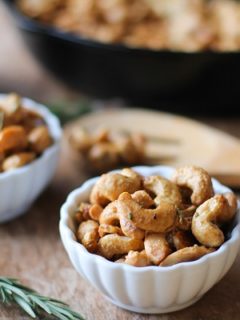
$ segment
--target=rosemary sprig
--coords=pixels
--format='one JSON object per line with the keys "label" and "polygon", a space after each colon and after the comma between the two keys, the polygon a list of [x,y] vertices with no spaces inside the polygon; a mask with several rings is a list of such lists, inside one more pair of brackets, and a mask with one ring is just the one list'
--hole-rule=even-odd
{"label": "rosemary sprig", "polygon": [[60,301],[47,297],[41,295],[29,288],[20,284],[18,280],[4,277],[0,277],[0,301],[4,304],[8,304],[15,303],[23,310],[32,318],[35,318],[40,315],[44,313],[50,315],[52,319],[67,320],[84,320],[84,318],[79,314],[71,310],[68,305]]}

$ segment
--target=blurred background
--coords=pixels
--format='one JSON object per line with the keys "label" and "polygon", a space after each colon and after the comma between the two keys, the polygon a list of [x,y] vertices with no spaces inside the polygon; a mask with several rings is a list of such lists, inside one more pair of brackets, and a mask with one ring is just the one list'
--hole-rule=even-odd
{"label": "blurred background", "polygon": [[39,64],[30,53],[23,40],[17,28],[16,27],[15,20],[10,13],[5,4],[1,0],[0,5],[0,37],[1,41],[0,50],[0,92],[8,92],[15,91],[22,95],[31,97],[34,99],[41,101],[46,101],[65,99],[75,97],[78,95],[72,91],[58,81],[44,69]]}

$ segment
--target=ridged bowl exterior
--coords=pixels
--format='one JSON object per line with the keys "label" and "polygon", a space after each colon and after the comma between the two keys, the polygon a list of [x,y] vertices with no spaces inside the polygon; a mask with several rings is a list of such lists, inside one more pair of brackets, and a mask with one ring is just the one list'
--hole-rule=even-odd
{"label": "ridged bowl exterior", "polygon": [[[55,172],[59,157],[61,133],[61,128],[58,119],[45,107],[29,99],[23,99],[23,104],[25,107],[36,111],[44,117],[54,141],[53,145],[46,149],[41,156],[31,163],[25,166],[8,172],[0,173],[0,223],[8,221],[26,212],[31,205],[48,184],[52,178]],[[4,95],[0,95],[0,99],[4,97]]]}
{"label": "ridged bowl exterior", "polygon": [[[238,253],[240,241],[239,206],[236,220],[236,224],[229,239],[216,251],[203,257],[196,261],[183,263],[168,267],[160,267],[154,266],[139,268],[118,263],[113,263],[97,255],[89,253],[81,244],[76,241],[75,232],[75,226],[73,218],[75,208],[79,202],[87,200],[90,190],[98,178],[95,178],[88,181],[69,195],[66,202],[61,209],[60,232],[62,241],[72,263],[77,271],[95,287],[99,290],[112,302],[121,307],[132,311],[144,313],[164,313],[179,310],[192,304],[198,300],[224,276],[232,265]],[[155,167],[136,167],[135,170],[145,176],[156,174],[169,178],[173,169],[168,167],[160,166]],[[223,193],[230,190],[213,179],[214,192]]]}

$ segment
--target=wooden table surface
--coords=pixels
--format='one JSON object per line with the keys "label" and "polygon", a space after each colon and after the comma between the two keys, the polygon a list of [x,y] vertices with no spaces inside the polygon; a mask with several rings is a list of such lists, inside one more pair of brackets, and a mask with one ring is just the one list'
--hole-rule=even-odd
{"label": "wooden table surface", "polygon": [[[89,320],[148,320],[160,319],[165,320],[193,319],[198,320],[202,319],[219,320],[238,320],[240,316],[240,256],[236,261],[227,276],[197,303],[191,307],[182,311],[167,315],[144,315],[136,314],[119,309],[108,302],[93,288],[77,274],[70,263],[61,243],[58,230],[59,209],[69,191],[80,184],[85,178],[84,174],[75,169],[65,152],[61,157],[57,172],[51,184],[25,215],[15,220],[0,226],[0,275],[19,278],[23,282],[42,293],[65,301],[82,314]],[[13,25],[11,19],[2,4],[0,4],[0,91],[17,91],[32,98],[45,101],[73,97],[75,93],[67,89],[53,78],[37,64],[25,48]],[[216,114],[216,118],[204,119],[204,122],[211,124],[240,137],[239,123],[240,125],[240,118],[230,119],[219,119]],[[23,320],[28,318],[16,308],[6,308],[0,305],[0,320],[15,319]]]}

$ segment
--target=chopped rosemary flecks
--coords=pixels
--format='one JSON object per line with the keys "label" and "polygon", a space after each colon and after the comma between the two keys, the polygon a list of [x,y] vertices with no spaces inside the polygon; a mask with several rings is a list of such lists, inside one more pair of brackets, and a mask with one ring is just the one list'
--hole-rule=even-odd
{"label": "chopped rosemary flecks", "polygon": [[128,215],[129,220],[132,220],[133,218],[133,214],[130,212]]}

